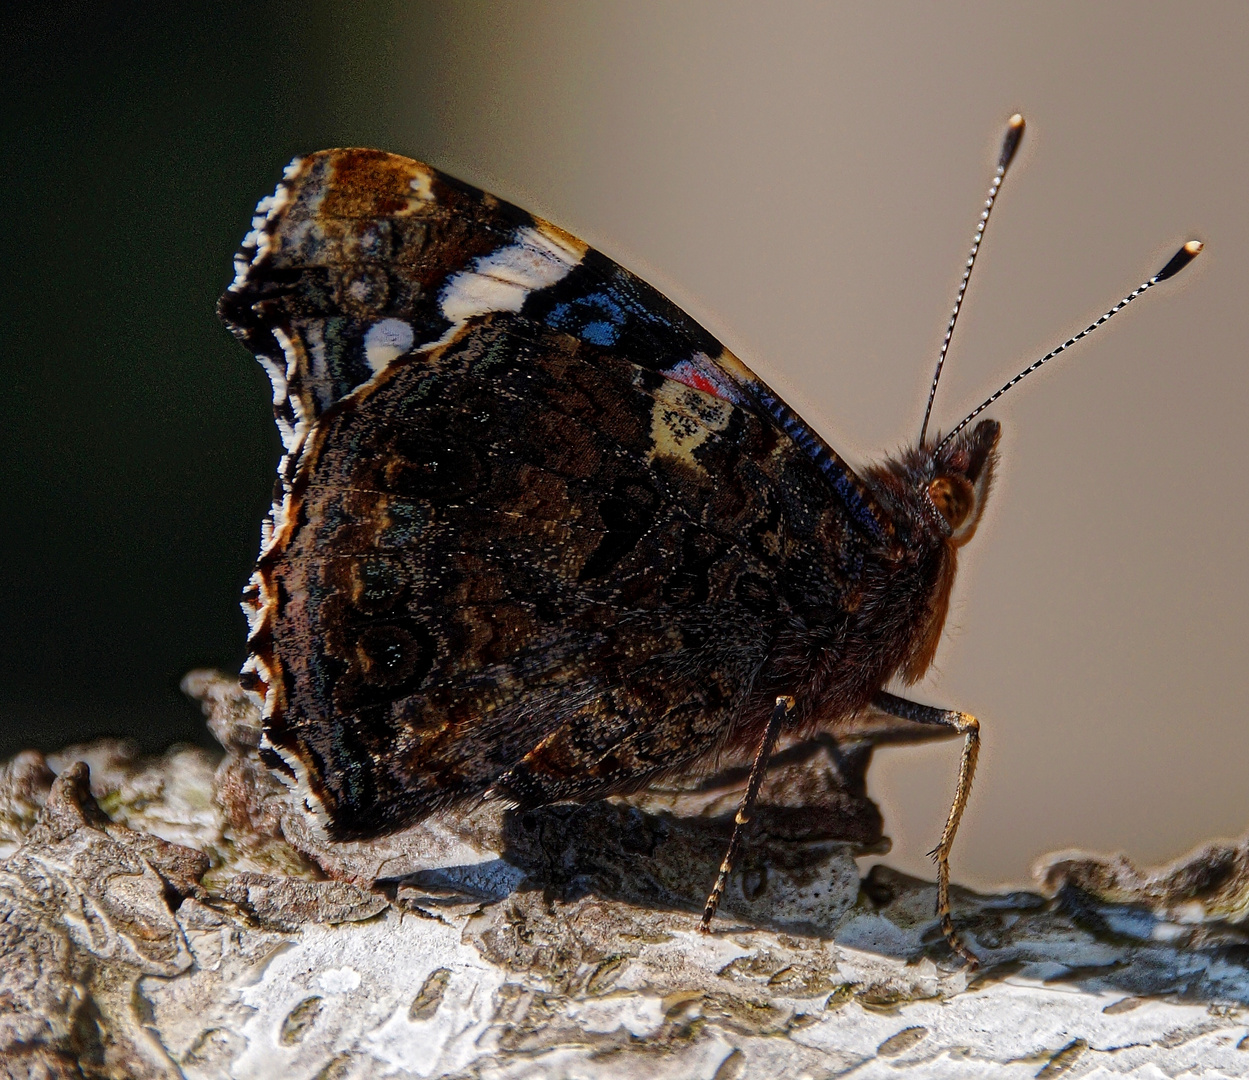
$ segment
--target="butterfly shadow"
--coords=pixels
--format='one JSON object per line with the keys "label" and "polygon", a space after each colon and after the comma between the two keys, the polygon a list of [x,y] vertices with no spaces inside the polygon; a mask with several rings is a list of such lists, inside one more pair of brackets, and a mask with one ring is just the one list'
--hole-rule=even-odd
{"label": "butterfly shadow", "polygon": [[[682,788],[654,789],[634,796],[503,812],[501,856],[483,863],[419,871],[404,883],[434,903],[507,908],[509,921],[583,928],[633,941],[695,930],[727,845],[748,767],[741,764]],[[775,756],[712,932],[719,937],[764,929],[865,950],[913,965],[926,958],[947,972],[960,968],[935,919],[935,884],[877,864],[861,877],[856,859],[889,851],[879,808],[866,795],[866,775],[876,745],[932,736],[890,723],[841,741],[825,734],[784,747]],[[1108,903],[1068,883],[1045,895],[1025,890],[983,894],[955,886],[952,895],[956,926],[983,964],[968,985],[1019,978],[1126,996],[1122,1008],[1150,996],[1249,1003],[1249,936],[1235,926],[1203,925],[1179,929],[1142,905]]]}
{"label": "butterfly shadow", "polygon": [[[696,925],[727,848],[749,765],[741,763],[682,786],[654,787],[631,796],[504,811],[493,843],[501,858],[484,863],[424,870],[405,878],[405,885],[453,904],[459,899],[500,900],[511,893],[540,891],[549,902],[570,903],[591,896],[652,911],[690,914],[689,927]],[[772,760],[715,928],[748,925],[827,937],[859,893],[855,856],[888,850],[879,809],[866,795],[866,773],[874,743],[863,738],[842,743],[824,734],[783,747]]]}

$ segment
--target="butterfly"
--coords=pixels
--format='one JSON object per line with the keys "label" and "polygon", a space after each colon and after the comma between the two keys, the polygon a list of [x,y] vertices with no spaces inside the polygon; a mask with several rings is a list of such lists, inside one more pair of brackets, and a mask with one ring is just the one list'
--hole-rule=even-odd
{"label": "butterfly", "polygon": [[[701,924],[711,923],[778,735],[842,731],[867,709],[955,731],[965,739],[955,799],[938,848],[938,917],[954,950],[975,963],[953,929],[948,900],[949,853],[975,769],[980,727],[971,715],[912,703],[883,689],[894,678],[913,684],[931,665],[942,632],[960,548],[975,534],[992,480],[1001,427],[975,412],[945,437],[925,437],[904,452],[858,472],[717,339],[652,287],[560,228],[419,162],[371,149],[332,149],[294,160],[274,195],[261,201],[219,314],[269,373],[284,454],[255,572],[244,594],[251,654],[241,679],[263,702],[263,759],[294,786],[332,839],[368,838],[484,795],[530,807],[635,790],[745,752],[754,760],[732,839]],[[1024,127],[1013,118],[990,194],[989,207]]]}

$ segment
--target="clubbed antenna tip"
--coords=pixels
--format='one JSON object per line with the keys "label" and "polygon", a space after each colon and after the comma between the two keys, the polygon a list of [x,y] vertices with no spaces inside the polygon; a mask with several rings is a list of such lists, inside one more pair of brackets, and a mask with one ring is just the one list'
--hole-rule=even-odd
{"label": "clubbed antenna tip", "polygon": [[1025,128],[1025,121],[1021,114],[1016,113],[1009,119],[1008,124],[999,158],[999,168],[1005,170],[1010,164],[1020,144]]}
{"label": "clubbed antenna tip", "polygon": [[1164,281],[1176,275],[1188,265],[1203,249],[1203,243],[1196,240],[1190,240],[1179,249],[1158,273],[1152,279],[1157,282]]}

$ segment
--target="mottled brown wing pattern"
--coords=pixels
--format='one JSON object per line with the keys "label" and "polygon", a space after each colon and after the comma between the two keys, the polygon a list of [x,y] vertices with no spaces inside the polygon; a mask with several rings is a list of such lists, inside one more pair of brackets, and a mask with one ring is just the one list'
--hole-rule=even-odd
{"label": "mottled brown wing pattern", "polygon": [[[813,562],[813,549],[844,527],[837,513],[820,520],[801,490],[820,482],[809,462],[756,415],[512,315],[495,315],[474,324],[434,354],[415,354],[330,418],[308,469],[297,528],[272,569],[284,606],[273,637],[283,671],[286,708],[270,725],[269,741],[316,762],[338,832],[370,832],[488,789],[534,804],[619,790],[714,754],[735,736],[743,705],[789,605],[778,584],[787,561]],[[804,520],[797,520],[789,501],[802,502]]]}
{"label": "mottled brown wing pattern", "polygon": [[263,698],[269,760],[295,778],[334,836],[366,835],[415,821],[433,809],[487,792],[534,804],[638,787],[661,773],[695,767],[730,744],[754,738],[772,707],[766,665],[795,610],[820,613],[823,632],[835,636],[857,605],[864,554],[888,541],[890,523],[845,464],[718,342],[647,285],[555,227],[410,161],[370,151],[332,151],[296,163],[276,197],[263,205],[221,312],[274,376],[275,407],[286,448],[279,493],[247,600],[253,653],[244,678]]}

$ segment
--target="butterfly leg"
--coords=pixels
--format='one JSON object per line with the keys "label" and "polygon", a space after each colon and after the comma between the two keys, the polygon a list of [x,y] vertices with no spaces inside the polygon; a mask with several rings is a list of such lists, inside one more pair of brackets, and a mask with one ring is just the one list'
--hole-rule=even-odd
{"label": "butterfly leg", "polygon": [[701,932],[709,932],[710,925],[723,895],[734,862],[739,852],[744,828],[748,822],[766,772],[767,764],[778,737],[783,722],[795,706],[794,697],[783,695],[778,697],[753,761],[744,793],[735,817],[733,831],[714,886],[707,899],[700,927]]}
{"label": "butterfly leg", "polygon": [[918,723],[948,727],[965,736],[956,791],[939,843],[929,855],[936,861],[938,869],[937,913],[942,931],[953,950],[973,968],[978,966],[978,960],[963,943],[953,928],[949,899],[949,855],[970,791],[979,752],[979,722],[974,716],[953,710],[944,710],[918,704],[881,691],[873,700],[873,706],[887,714]]}

